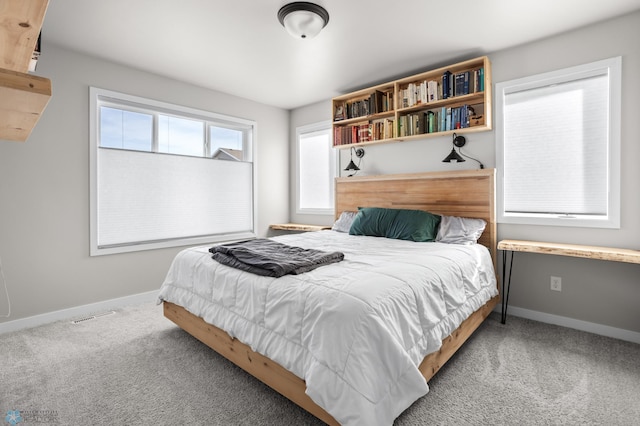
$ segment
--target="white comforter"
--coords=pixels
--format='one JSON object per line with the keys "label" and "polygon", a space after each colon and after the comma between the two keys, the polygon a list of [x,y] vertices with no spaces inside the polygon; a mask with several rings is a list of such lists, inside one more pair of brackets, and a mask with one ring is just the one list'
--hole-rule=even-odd
{"label": "white comforter", "polygon": [[375,237],[353,236],[332,230],[275,237],[280,242],[301,247],[343,252],[346,260],[302,274],[275,278],[258,276],[219,264],[212,259],[207,247],[186,249],[177,255],[160,290],[159,298],[180,305],[275,361],[306,381],[308,395],[343,425],[390,425],[399,414],[428,391],[428,385],[417,368],[424,356],[439,349],[442,339],[447,336],[469,315],[497,294],[495,275],[488,250],[480,245],[453,245],[437,243],[420,243]]}

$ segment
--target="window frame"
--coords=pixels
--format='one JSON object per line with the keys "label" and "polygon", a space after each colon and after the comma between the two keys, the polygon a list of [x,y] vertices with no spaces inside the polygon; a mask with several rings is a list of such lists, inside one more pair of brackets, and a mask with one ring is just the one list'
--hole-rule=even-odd
{"label": "window frame", "polygon": [[[496,138],[497,193],[497,223],[536,225],[620,229],[620,155],[621,139],[620,135],[621,113],[621,56],[606,59],[572,67],[503,82],[495,84]],[[559,83],[574,81],[603,72],[607,73],[609,80],[609,122],[607,148],[608,152],[607,167],[608,184],[607,209],[606,215],[592,215],[570,216],[558,214],[530,213],[505,213],[504,190],[504,152],[505,148],[504,121],[504,104],[505,94],[531,89],[540,88]]]}
{"label": "window frame", "polygon": [[[90,256],[95,256],[201,244],[252,238],[256,237],[256,231],[258,227],[257,178],[257,161],[255,153],[255,145],[257,138],[257,125],[255,121],[145,98],[90,86],[89,90],[90,116],[89,124],[90,138],[90,183]],[[243,161],[251,163],[252,177],[251,176],[252,229],[246,232],[174,238],[170,239],[103,247],[98,245],[98,160],[100,123],[99,110],[102,105],[139,112],[150,112],[170,116],[204,121],[204,132],[205,155],[199,156],[158,152],[158,127],[157,120],[153,119],[153,132],[152,151],[137,151],[169,156],[196,157],[217,161],[212,159],[209,126],[213,125],[243,131]],[[101,148],[105,149],[119,149],[117,148]]]}
{"label": "window frame", "polygon": [[[295,205],[297,214],[312,214],[333,216],[335,213],[335,179],[339,174],[338,156],[332,142],[332,125],[331,121],[324,121],[296,127],[295,152],[296,173],[295,188]],[[331,186],[334,192],[334,205],[330,208],[303,208],[300,206],[301,196],[301,181],[300,158],[301,152],[300,145],[302,135],[309,135],[316,133],[327,133],[330,151],[330,160],[333,164],[329,177]]]}

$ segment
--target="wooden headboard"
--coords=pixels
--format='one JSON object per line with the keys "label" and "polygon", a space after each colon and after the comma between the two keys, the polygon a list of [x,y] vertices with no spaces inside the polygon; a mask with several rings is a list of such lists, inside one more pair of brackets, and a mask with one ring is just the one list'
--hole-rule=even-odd
{"label": "wooden headboard", "polygon": [[336,179],[335,210],[336,218],[344,211],[357,211],[358,207],[376,207],[424,210],[435,214],[485,219],[487,225],[478,243],[489,248],[496,267],[497,234],[495,198],[495,169],[483,169],[445,172],[434,172],[354,177],[341,177]]}

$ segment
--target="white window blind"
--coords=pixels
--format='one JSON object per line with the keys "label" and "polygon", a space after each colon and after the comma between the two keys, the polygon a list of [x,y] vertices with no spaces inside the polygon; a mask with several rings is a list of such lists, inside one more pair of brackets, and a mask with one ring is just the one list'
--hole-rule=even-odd
{"label": "white window blind", "polygon": [[511,93],[505,96],[505,137],[509,142],[504,149],[505,173],[510,178],[504,181],[505,211],[521,213],[586,214],[607,214],[608,79],[606,75],[593,77],[546,87]]}
{"label": "white window blind", "polygon": [[246,190],[252,186],[252,164],[244,162],[220,161],[202,158],[110,149],[100,149],[98,157],[98,178],[99,192],[98,215],[98,247],[108,247],[179,239],[251,232],[253,228],[252,192]]}
{"label": "white window blind", "polygon": [[91,255],[98,255],[191,244],[216,242],[255,237],[256,222],[252,144],[255,132],[255,122],[141,98],[95,88],[91,89]]}
{"label": "white window blind", "polygon": [[619,94],[616,88],[615,61],[605,61],[497,85],[498,107],[498,136],[497,163],[502,172],[499,184],[501,199],[500,221],[518,223],[615,227],[619,220],[619,107]]}
{"label": "white window blind", "polygon": [[334,214],[334,181],[336,174],[336,150],[332,147],[330,123],[318,123],[297,128],[297,167],[298,175],[297,184],[298,202],[297,209],[299,213]]}

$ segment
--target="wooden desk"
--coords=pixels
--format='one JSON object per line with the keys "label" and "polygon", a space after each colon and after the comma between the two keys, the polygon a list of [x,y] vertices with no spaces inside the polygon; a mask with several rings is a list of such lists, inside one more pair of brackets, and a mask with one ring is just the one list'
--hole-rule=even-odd
{"label": "wooden desk", "polygon": [[[636,250],[607,247],[580,245],[531,241],[513,240],[503,240],[498,243],[497,248],[503,251],[502,288],[502,318],[501,322],[505,324],[507,315],[508,301],[510,287],[514,253],[517,252],[524,252],[577,257],[601,260],[640,264],[640,251]],[[507,253],[511,254],[509,265],[508,277],[506,274]],[[505,283],[507,287],[505,292]]]}
{"label": "wooden desk", "polygon": [[304,224],[288,223],[283,224],[273,224],[269,227],[274,230],[297,231],[301,232],[316,231],[331,229],[333,227],[330,225],[316,225]]}

